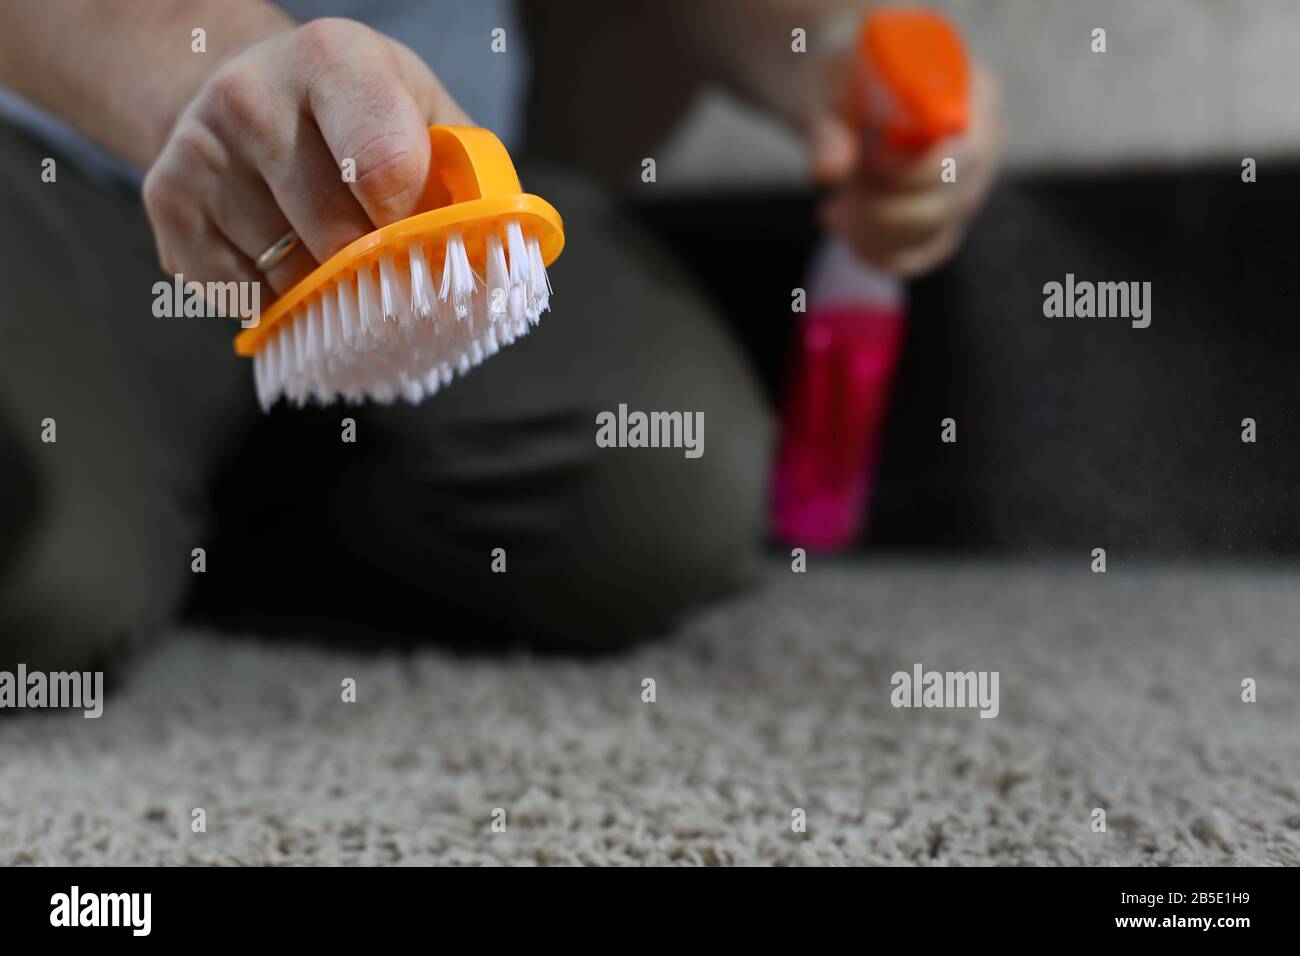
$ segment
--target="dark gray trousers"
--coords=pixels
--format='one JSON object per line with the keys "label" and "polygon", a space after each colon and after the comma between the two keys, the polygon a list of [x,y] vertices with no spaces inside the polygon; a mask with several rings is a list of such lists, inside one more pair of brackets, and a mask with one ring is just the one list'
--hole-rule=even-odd
{"label": "dark gray trousers", "polygon": [[[585,184],[550,170],[525,175],[526,188],[549,199],[565,217],[568,246],[552,270],[553,310],[532,333],[424,405],[256,412],[249,366],[231,353],[232,327],[217,319],[154,318],[152,285],[160,277],[151,237],[137,195],[88,182],[69,162],[59,161],[56,183],[41,182],[43,147],[6,128],[0,130],[0,250],[5,294],[0,302],[0,665],[73,666],[117,652],[174,619],[191,603],[226,627],[292,630],[307,638],[344,619],[357,638],[378,638],[390,628],[477,644],[519,638],[541,646],[603,648],[660,633],[686,608],[724,593],[747,579],[759,549],[771,429],[767,408],[743,358],[666,255]],[[633,409],[704,412],[704,455],[688,460],[680,449],[606,449],[595,445],[596,415],[624,403]],[[343,417],[356,419],[356,443],[342,442]],[[192,571],[194,548],[205,548],[206,572]],[[496,548],[506,551],[505,573],[491,570]],[[55,442],[42,441],[45,420],[54,420]]]}

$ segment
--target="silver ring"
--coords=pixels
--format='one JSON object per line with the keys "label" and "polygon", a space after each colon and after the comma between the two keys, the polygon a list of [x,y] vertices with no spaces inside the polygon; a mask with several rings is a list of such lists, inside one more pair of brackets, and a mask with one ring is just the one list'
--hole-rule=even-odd
{"label": "silver ring", "polygon": [[280,263],[296,248],[300,241],[296,232],[291,230],[272,245],[256,259],[254,265],[257,270],[264,273],[269,271]]}

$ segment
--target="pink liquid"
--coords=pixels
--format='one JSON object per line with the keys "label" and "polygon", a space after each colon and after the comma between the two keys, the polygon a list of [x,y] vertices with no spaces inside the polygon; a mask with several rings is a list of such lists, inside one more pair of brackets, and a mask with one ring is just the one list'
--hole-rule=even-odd
{"label": "pink liquid", "polygon": [[901,300],[886,297],[868,301],[813,305],[802,321],[783,413],[781,442],[774,474],[771,518],[774,534],[789,544],[822,551],[840,550],[853,544],[862,533],[874,485],[874,476],[893,378],[903,339],[905,314]]}

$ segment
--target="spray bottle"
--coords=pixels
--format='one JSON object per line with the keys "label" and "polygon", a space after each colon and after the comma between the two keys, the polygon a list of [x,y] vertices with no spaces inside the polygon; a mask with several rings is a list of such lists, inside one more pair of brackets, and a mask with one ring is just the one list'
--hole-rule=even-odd
{"label": "spray bottle", "polygon": [[[808,309],[803,313],[783,408],[781,442],[774,473],[771,520],[775,535],[785,542],[820,551],[840,550],[853,544],[861,533],[874,485],[874,474],[894,372],[900,358],[906,322],[905,290],[898,279],[860,261],[843,240],[829,239],[817,250],[807,285]],[[925,10],[877,9],[865,19],[858,38],[854,95],[863,103],[872,132],[882,148],[919,153],[945,139],[963,133],[967,124],[968,64],[960,36],[946,18]]]}

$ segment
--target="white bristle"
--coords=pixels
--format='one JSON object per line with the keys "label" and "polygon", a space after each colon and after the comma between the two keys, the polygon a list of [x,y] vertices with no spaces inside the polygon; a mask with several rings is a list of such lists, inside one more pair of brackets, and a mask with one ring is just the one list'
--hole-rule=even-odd
{"label": "white bristle", "polygon": [[268,334],[253,360],[257,400],[265,411],[282,397],[295,406],[341,400],[353,405],[368,400],[386,404],[402,399],[416,405],[526,333],[548,307],[551,291],[537,235],[527,235],[520,221],[507,221],[501,232],[482,235],[482,275],[475,271],[464,236],[458,231],[447,233],[443,251],[413,240],[403,256],[385,252],[355,270],[345,271],[321,295],[301,303]]}
{"label": "white bristle", "polygon": [[520,224],[516,221],[510,221],[506,227],[507,245],[510,263],[510,274],[511,284],[522,286],[526,284],[529,268],[527,249]]}
{"label": "white bristle", "polygon": [[321,299],[322,313],[322,339],[321,346],[323,355],[328,356],[332,355],[337,345],[339,336],[337,306],[337,296],[327,290]]}
{"label": "white bristle", "polygon": [[398,321],[401,329],[408,340],[412,340],[418,330],[418,324],[421,320],[414,311],[411,298],[412,284],[408,257],[402,257],[394,262],[395,285],[394,296],[398,313]]}
{"label": "white bristle", "polygon": [[267,366],[269,359],[268,350],[264,348],[259,350],[254,354],[253,361],[255,391],[259,405],[263,412],[267,411],[269,407],[268,396]]}
{"label": "white bristle", "polygon": [[511,317],[515,319],[517,324],[519,318],[526,315],[528,306],[527,299],[527,283],[530,270],[526,245],[519,222],[511,221],[506,226],[507,245],[509,257],[510,291],[508,304]]}
{"label": "white bristle", "polygon": [[288,382],[291,372],[292,349],[291,344],[291,324],[286,321],[281,325],[278,337],[279,369],[279,379],[282,387]]}
{"label": "white bristle", "polygon": [[278,346],[279,338],[276,334],[268,335],[262,348],[258,354],[265,357],[264,367],[265,375],[265,390],[263,411],[267,410],[274,402],[279,393],[281,385],[279,351]]}
{"label": "white bristle", "polygon": [[424,390],[420,382],[409,378],[403,375],[401,382],[401,390],[404,398],[412,405],[420,403],[424,397]]}
{"label": "white bristle", "polygon": [[508,305],[509,309],[509,318],[513,321],[515,329],[526,328],[526,291],[522,285],[516,285],[512,284],[509,291]]}
{"label": "white bristle", "polygon": [[486,281],[489,313],[494,321],[505,315],[509,275],[506,258],[501,238],[494,234],[488,234],[486,241]]}
{"label": "white bristle", "polygon": [[551,292],[549,281],[545,268],[538,238],[530,235],[527,240],[527,244],[529,260],[529,294],[535,303],[535,308],[538,313],[549,311],[549,299]]}
{"label": "white bristle", "polygon": [[307,315],[305,361],[310,367],[315,367],[321,357],[320,343],[322,338],[321,325],[321,309],[319,300],[313,298],[308,307]]}
{"label": "white bristle", "polygon": [[422,244],[414,241],[409,248],[408,253],[411,282],[411,301],[412,311],[418,319],[431,320],[435,313],[434,300],[436,296],[430,266]]}
{"label": "white bristle", "polygon": [[391,255],[386,254],[381,257],[379,262],[380,280],[380,301],[382,314],[385,321],[400,322],[404,311],[398,301],[402,293],[398,281],[396,266]]}
{"label": "white bristle", "polygon": [[449,302],[450,297],[451,272],[448,261],[444,260],[444,265],[441,272],[437,297],[440,302]]}
{"label": "white bristle", "polygon": [[379,290],[373,265],[368,265],[357,271],[358,303],[361,331],[371,338],[381,340],[383,316]]}
{"label": "white bristle", "polygon": [[292,330],[293,368],[300,375],[305,369],[306,350],[305,346],[306,332],[306,315],[301,309],[294,312],[292,319]]}
{"label": "white bristle", "polygon": [[463,319],[468,316],[475,289],[472,272],[463,238],[458,230],[448,235],[442,286],[439,292],[439,298],[452,304],[457,318]]}
{"label": "white bristle", "polygon": [[357,326],[357,306],[353,284],[350,276],[346,276],[337,284],[337,298],[339,310],[340,332],[341,343],[345,348],[351,346]]}

